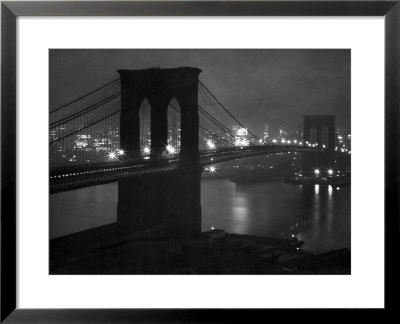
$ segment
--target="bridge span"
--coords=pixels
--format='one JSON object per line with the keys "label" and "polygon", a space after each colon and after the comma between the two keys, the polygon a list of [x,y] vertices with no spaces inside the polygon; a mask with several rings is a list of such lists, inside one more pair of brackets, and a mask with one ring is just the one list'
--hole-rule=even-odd
{"label": "bridge span", "polygon": [[[120,77],[69,103],[50,111],[49,143],[50,159],[50,194],[110,183],[118,182],[117,224],[122,227],[137,231],[161,223],[168,223],[168,233],[172,235],[198,234],[201,230],[201,175],[205,166],[258,155],[291,152],[307,152],[303,161],[303,170],[309,170],[323,154],[323,160],[329,161],[335,150],[335,116],[324,116],[316,115],[304,116],[303,129],[300,124],[291,134],[284,138],[270,140],[259,138],[242,123],[210,90],[199,78],[200,69],[191,67],[166,68],[152,68],[141,70],[117,70]],[[244,137],[237,131],[233,131],[232,123],[244,130],[248,137]],[[115,160],[115,152],[121,155]],[[148,156],[141,158],[139,152]]]}
{"label": "bridge span", "polygon": [[[50,194],[52,194],[115,182],[125,178],[129,178],[152,174],[167,172],[177,169],[181,164],[181,160],[179,156],[152,158],[147,157],[135,159],[130,159],[100,163],[56,168],[50,170]],[[217,149],[200,151],[198,165],[203,168],[205,166],[234,160],[267,154],[298,152],[318,152],[322,151],[320,148],[297,145],[272,145],[257,145],[245,147],[228,147]]]}

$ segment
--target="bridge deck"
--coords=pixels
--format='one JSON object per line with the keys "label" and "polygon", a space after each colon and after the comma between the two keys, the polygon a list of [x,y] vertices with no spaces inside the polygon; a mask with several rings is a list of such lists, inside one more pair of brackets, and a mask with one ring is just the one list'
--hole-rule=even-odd
{"label": "bridge deck", "polygon": [[[179,156],[172,156],[153,159],[148,158],[130,159],[114,162],[109,162],[81,165],[75,165],[66,167],[50,169],[50,194],[104,184],[115,182],[125,178],[170,171],[177,169],[180,165],[180,160]],[[199,165],[203,166],[254,156],[265,154],[296,152],[317,152],[322,150],[318,148],[308,147],[297,145],[263,145],[258,146],[236,147],[203,151],[200,152]]]}

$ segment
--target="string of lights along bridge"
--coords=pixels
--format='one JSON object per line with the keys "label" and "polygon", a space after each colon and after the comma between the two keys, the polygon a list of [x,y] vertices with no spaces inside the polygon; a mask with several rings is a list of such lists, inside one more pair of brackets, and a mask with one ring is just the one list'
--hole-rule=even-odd
{"label": "string of lights along bridge", "polygon": [[[50,110],[49,141],[50,171],[51,192],[55,192],[115,181],[123,177],[152,172],[164,172],[175,168],[179,165],[181,145],[181,111],[177,99],[172,99],[168,107],[168,135],[164,151],[156,156],[152,155],[151,134],[151,108],[147,98],[142,101],[139,112],[140,122],[140,150],[132,153],[120,145],[121,91],[120,77],[106,83],[100,87],[61,106]],[[327,149],[327,140],[323,133],[319,144],[314,130],[311,130],[310,141],[303,141],[302,122],[291,132],[280,129],[278,136],[272,137],[265,130],[262,136],[258,136],[233,114],[200,79],[198,85],[199,147],[200,152],[199,163],[211,171],[215,170],[214,164],[240,157],[259,155],[263,153],[275,153],[301,151],[322,151]],[[351,154],[350,149],[340,141],[334,150],[344,153]]]}

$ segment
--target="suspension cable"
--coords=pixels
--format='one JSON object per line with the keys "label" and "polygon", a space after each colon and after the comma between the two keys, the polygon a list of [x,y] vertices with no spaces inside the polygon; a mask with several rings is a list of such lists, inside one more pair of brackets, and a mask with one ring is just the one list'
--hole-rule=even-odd
{"label": "suspension cable", "polygon": [[105,88],[115,82],[119,80],[119,77],[105,84],[99,88],[93,90],[71,101],[50,111],[50,115],[51,114],[60,110],[61,109],[62,109],[87,97],[94,93],[95,93]]}
{"label": "suspension cable", "polygon": [[[199,82],[199,83],[212,97],[219,105],[220,107],[224,109],[225,112],[239,124],[242,128],[247,128],[228,110],[215,96],[205,85],[200,79]],[[259,138],[250,131],[248,129],[248,131],[254,138],[259,139]]]}

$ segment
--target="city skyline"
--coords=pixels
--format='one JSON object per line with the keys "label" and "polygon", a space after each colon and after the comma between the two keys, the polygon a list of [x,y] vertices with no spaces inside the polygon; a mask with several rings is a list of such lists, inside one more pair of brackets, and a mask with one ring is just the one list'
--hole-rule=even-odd
{"label": "city skyline", "polygon": [[[85,163],[109,161],[124,157],[124,148],[120,146],[120,131],[118,126],[98,131],[95,135],[87,134],[76,134],[73,146],[67,148],[63,146],[62,142],[56,146],[58,160],[51,162],[51,167],[55,167],[58,163],[63,164],[67,161],[73,163],[78,161],[76,154],[88,153]],[[264,123],[264,133],[257,140],[249,134],[248,129],[236,124],[231,125],[231,133],[223,132],[217,130],[214,134],[218,134],[219,138],[216,141],[215,137],[203,132],[199,137],[199,144],[200,148],[215,149],[228,143],[233,146],[242,146],[266,144],[289,143],[290,145],[290,140],[299,140],[293,144],[301,143],[303,135],[302,131],[289,138],[288,133],[284,128],[279,127],[271,131],[269,124]],[[169,122],[168,131],[168,140],[166,144],[166,151],[170,154],[178,154],[180,150],[181,135],[180,120],[175,114]],[[336,145],[335,150],[340,150],[343,152],[351,152],[351,134],[340,129],[336,129],[335,142]],[[149,156],[151,147],[151,133],[149,124],[145,124],[140,134],[141,152],[141,156]],[[68,130],[63,126],[50,131],[49,136],[50,142],[55,140]],[[316,141],[316,133],[311,133],[311,143],[318,144]],[[328,143],[325,135],[320,144],[326,146]],[[225,138],[226,142],[220,142]]]}

